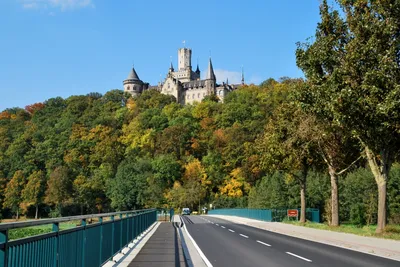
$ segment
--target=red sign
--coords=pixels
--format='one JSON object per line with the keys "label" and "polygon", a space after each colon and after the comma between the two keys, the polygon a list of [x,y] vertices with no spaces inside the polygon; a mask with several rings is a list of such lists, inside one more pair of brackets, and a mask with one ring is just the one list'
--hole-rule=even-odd
{"label": "red sign", "polygon": [[298,217],[298,210],[296,209],[290,209],[288,210],[287,211],[287,216],[290,217]]}

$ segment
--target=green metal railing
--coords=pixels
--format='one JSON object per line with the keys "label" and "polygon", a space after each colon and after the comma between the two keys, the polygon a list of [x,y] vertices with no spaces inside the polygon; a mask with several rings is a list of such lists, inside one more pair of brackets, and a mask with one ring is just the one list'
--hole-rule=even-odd
{"label": "green metal railing", "polygon": [[[49,266],[56,267],[80,267],[100,266],[110,259],[154,223],[157,219],[157,209],[141,210],[88,215],[56,218],[22,222],[0,224],[0,267],[30,267],[41,266],[45,267]],[[52,224],[52,232],[35,236],[8,241],[8,234],[10,229],[29,227]],[[61,222],[75,221],[80,220],[80,225],[74,228],[63,230],[59,228]],[[97,219],[98,221],[92,224],[87,224],[89,219]]]}
{"label": "green metal railing", "polygon": [[[248,218],[265,221],[274,222],[278,222],[284,220],[287,216],[287,209],[215,209],[213,210],[209,210],[208,214],[237,216]],[[320,222],[320,218],[319,209],[315,209],[307,208],[306,211],[306,216],[307,220],[314,222]],[[300,213],[300,209],[298,209],[299,215]]]}

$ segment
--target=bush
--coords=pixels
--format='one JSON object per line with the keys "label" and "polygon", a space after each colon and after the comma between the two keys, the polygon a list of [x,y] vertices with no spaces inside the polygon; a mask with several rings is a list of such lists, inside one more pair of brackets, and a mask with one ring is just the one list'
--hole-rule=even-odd
{"label": "bush", "polygon": [[350,211],[350,221],[351,223],[360,227],[366,223],[365,218],[365,206],[362,204],[357,203],[357,204],[352,205]]}

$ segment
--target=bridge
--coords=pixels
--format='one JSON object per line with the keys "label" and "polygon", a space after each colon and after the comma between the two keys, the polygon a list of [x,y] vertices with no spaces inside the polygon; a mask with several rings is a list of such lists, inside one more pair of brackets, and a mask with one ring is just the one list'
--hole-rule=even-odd
{"label": "bridge", "polygon": [[[160,266],[173,267],[196,266],[206,267],[216,266],[344,266],[400,266],[400,241],[371,239],[363,237],[352,238],[349,243],[337,233],[327,231],[319,233],[312,230],[300,230],[309,237],[300,237],[294,228],[285,233],[285,225],[273,222],[282,212],[267,210],[232,209],[213,210],[206,216],[185,216],[175,215],[173,210],[146,209],[140,210],[67,217],[0,224],[0,266],[14,267],[37,266],[50,267],[133,266]],[[48,232],[33,236],[9,240],[10,235],[17,229],[27,229],[31,227],[44,227]],[[329,242],[329,239],[350,244],[354,247],[347,249]],[[370,252],[374,249],[376,253],[391,254],[391,258],[379,257]],[[316,219],[316,210],[309,209],[307,217]]]}

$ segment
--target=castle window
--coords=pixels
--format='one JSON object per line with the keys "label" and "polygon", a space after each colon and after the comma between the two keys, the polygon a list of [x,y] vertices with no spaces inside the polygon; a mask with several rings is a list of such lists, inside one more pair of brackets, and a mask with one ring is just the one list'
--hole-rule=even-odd
{"label": "castle window", "polygon": [[193,100],[195,98],[195,94],[193,94],[192,97]]}
{"label": "castle window", "polygon": [[200,98],[200,93],[198,93],[198,98]]}
{"label": "castle window", "polygon": [[190,99],[190,95],[188,95],[187,98]]}
{"label": "castle window", "polygon": [[130,87],[128,85],[127,90],[130,90]]}

